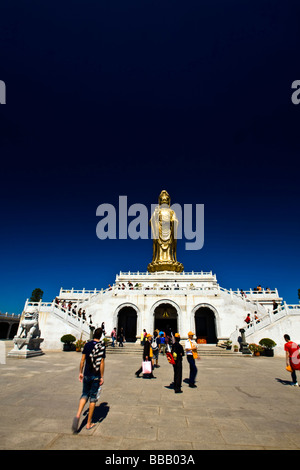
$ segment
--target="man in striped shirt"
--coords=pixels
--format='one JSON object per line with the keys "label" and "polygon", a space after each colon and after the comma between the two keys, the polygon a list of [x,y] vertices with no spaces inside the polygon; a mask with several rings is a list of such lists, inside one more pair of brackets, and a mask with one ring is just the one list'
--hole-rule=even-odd
{"label": "man in striped shirt", "polygon": [[83,384],[83,388],[76,417],[73,420],[72,429],[74,433],[78,431],[78,425],[81,414],[86,403],[89,398],[90,402],[86,428],[91,430],[96,424],[91,422],[97,400],[98,387],[103,385],[104,381],[103,377],[104,375],[105,345],[101,342],[102,330],[101,328],[97,328],[94,333],[93,340],[86,343],[83,349],[79,373],[79,379]]}

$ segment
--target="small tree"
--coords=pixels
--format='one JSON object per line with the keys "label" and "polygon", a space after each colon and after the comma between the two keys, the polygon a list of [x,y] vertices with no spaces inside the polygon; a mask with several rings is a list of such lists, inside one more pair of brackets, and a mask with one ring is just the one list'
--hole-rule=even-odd
{"label": "small tree", "polygon": [[66,334],[61,337],[61,342],[66,343],[72,343],[76,341],[76,337],[70,334]]}
{"label": "small tree", "polygon": [[38,302],[42,299],[43,295],[44,292],[39,288],[37,288],[33,290],[30,298],[30,302]]}
{"label": "small tree", "polygon": [[259,341],[259,344],[265,348],[269,349],[273,349],[276,345],[276,344],[272,339],[268,338],[264,338]]}

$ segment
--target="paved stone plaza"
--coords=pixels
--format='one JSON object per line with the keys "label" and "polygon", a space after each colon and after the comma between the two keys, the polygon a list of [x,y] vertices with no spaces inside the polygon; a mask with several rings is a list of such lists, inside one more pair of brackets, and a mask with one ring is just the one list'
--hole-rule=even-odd
{"label": "paved stone plaza", "polygon": [[[0,450],[153,450],[217,450],[288,449],[300,449],[300,418],[299,411],[300,388],[290,386],[290,374],[285,371],[285,358],[250,357],[231,355],[225,357],[203,356],[198,363],[197,389],[192,389],[183,381],[183,394],[176,394],[168,387],[172,379],[172,368],[165,357],[160,357],[160,368],[155,370],[156,379],[136,378],[134,374],[141,364],[142,350],[140,356],[125,354],[126,345],[122,354],[108,354],[106,359],[105,384],[93,419],[98,423],[90,432],[84,427],[87,417],[85,413],[78,435],[71,432],[72,420],[77,408],[82,386],[78,379],[78,371],[81,354],[75,352],[49,351],[43,356],[26,359],[6,358],[6,364],[0,364]],[[188,364],[184,357],[183,379],[188,378]],[[4,341],[7,353],[12,347],[12,341]]]}

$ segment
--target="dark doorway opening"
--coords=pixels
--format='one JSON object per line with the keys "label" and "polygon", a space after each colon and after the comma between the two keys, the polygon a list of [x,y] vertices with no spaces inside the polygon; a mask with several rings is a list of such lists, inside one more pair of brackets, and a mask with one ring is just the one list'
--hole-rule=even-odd
{"label": "dark doorway opening", "polygon": [[9,328],[9,324],[6,322],[0,322],[0,339],[7,339],[8,332]]}
{"label": "dark doorway opening", "polygon": [[200,307],[195,313],[195,327],[197,340],[201,339],[206,341],[206,343],[215,344],[217,343],[217,340],[215,324],[215,316],[213,311],[208,307]]}
{"label": "dark doorway opening", "polygon": [[18,323],[14,323],[11,327],[11,329],[9,337],[11,339],[15,338],[14,337],[17,333],[19,325]]}
{"label": "dark doorway opening", "polygon": [[170,328],[174,335],[178,331],[177,318],[178,317],[176,308],[170,304],[164,303],[156,307],[154,314],[154,330],[158,329],[165,332]]}
{"label": "dark doorway opening", "polygon": [[132,307],[128,306],[129,307],[123,307],[119,312],[118,316],[118,320],[117,333],[119,334],[121,327],[123,328],[126,341],[127,342],[136,342],[137,336],[136,338],[137,330],[137,314],[136,310]]}

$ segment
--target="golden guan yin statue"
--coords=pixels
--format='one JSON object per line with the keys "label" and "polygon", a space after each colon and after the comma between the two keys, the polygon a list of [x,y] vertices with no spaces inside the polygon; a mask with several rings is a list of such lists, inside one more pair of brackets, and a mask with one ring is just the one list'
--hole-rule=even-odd
{"label": "golden guan yin statue", "polygon": [[147,268],[149,272],[166,271],[171,271],[182,272],[184,269],[183,265],[177,261],[177,256],[176,252],[177,248],[177,234],[178,220],[174,211],[170,207],[170,197],[167,191],[163,190],[159,196],[158,203],[159,204],[155,209],[150,220],[153,239],[153,257],[152,261]]}

